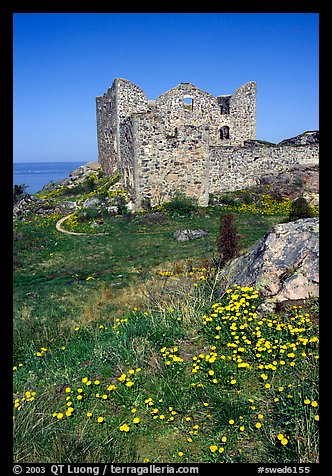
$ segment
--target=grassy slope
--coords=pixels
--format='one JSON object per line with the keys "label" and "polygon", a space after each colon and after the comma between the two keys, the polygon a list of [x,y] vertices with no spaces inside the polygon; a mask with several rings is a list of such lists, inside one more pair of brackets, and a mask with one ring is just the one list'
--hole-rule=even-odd
{"label": "grassy slope", "polygon": [[[296,368],[271,375],[275,382],[274,393],[281,384],[293,385],[281,408],[276,410],[273,405],[274,392],[268,399],[256,368],[240,371],[230,361],[225,367],[218,360],[215,369],[227,383],[212,385],[207,375],[202,375],[205,387],[192,388],[201,381],[193,379],[192,358],[210,353],[216,337],[205,332],[201,316],[210,311],[213,280],[209,280],[204,264],[214,255],[220,212],[212,207],[189,218],[169,217],[161,224],[149,225],[140,217],[129,220],[124,217],[115,217],[106,227],[107,235],[77,237],[62,234],[55,230],[55,218],[44,218],[15,224],[15,230],[21,235],[14,245],[14,361],[15,435],[15,461],[86,462],[142,462],[146,459],[159,462],[240,461],[317,461],[316,407],[303,405],[303,399],[308,396],[311,402],[317,400],[317,363],[313,354],[306,359],[296,354]],[[236,215],[242,247],[249,246],[283,217],[240,213]],[[209,230],[209,238],[183,243],[176,242],[171,235],[179,228],[203,228]],[[290,445],[276,445],[276,434],[282,430],[289,436],[293,419],[297,420],[300,413],[304,419],[307,429],[297,428]],[[249,396],[253,398],[258,409],[269,421],[263,432],[257,432],[248,401]],[[184,361],[166,365],[160,349],[177,345]],[[129,370],[133,370],[133,387],[117,380],[124,373],[130,378]],[[75,410],[71,416],[64,414],[71,394]],[[221,438],[227,434],[228,447],[221,453]],[[159,270],[173,271],[172,277],[158,275]],[[311,336],[316,332],[308,323],[305,332]],[[126,422],[131,427],[129,432],[118,430]],[[236,429],[229,426],[229,419],[236,417]],[[283,342],[292,343],[286,330]],[[106,390],[111,383],[118,387],[116,391]],[[245,421],[245,433],[240,430],[240,420]],[[288,403],[291,397],[296,403],[294,410]],[[85,377],[92,382],[89,387],[81,380]],[[81,387],[83,396],[82,401],[76,399]],[[229,385],[232,377],[236,377],[236,386]],[[141,422],[135,424],[132,419],[137,415]],[[153,406],[145,403],[147,398],[152,398]],[[176,412],[173,423],[170,407]],[[105,421],[98,423],[97,416],[103,417]],[[302,444],[300,437],[311,441]],[[267,323],[266,332],[271,332]]]}

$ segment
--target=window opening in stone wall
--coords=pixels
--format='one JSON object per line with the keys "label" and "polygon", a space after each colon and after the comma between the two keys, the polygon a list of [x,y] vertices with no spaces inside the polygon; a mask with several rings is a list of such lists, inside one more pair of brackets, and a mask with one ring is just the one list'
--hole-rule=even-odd
{"label": "window opening in stone wall", "polygon": [[183,102],[184,109],[188,110],[193,111],[193,98],[191,97],[184,97]]}
{"label": "window opening in stone wall", "polygon": [[219,99],[220,113],[223,115],[229,115],[230,113],[230,97],[222,97],[220,98]]}
{"label": "window opening in stone wall", "polygon": [[229,128],[228,126],[225,126],[221,127],[219,131],[220,135],[220,139],[222,140],[227,139],[229,139]]}

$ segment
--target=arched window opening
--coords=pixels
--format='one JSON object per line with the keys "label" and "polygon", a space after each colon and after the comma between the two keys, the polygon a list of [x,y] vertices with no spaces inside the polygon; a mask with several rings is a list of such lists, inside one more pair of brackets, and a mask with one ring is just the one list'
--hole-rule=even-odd
{"label": "arched window opening", "polygon": [[220,139],[222,140],[227,139],[229,139],[229,128],[228,126],[225,126],[221,127],[219,131],[220,135]]}

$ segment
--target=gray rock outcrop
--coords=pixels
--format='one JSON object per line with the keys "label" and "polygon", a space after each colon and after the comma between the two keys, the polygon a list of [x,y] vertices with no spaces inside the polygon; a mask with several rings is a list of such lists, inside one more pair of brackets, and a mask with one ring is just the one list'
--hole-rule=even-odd
{"label": "gray rock outcrop", "polygon": [[207,236],[208,234],[209,233],[205,230],[199,229],[195,229],[189,230],[191,229],[187,229],[183,230],[178,230],[174,232],[173,237],[178,241],[187,241]]}
{"label": "gray rock outcrop", "polygon": [[315,218],[303,219],[295,221],[277,225],[245,253],[234,260],[221,271],[220,280],[220,291],[222,295],[226,289],[235,284],[242,286],[252,286],[259,290],[261,294],[270,304],[290,300],[300,300],[319,296],[319,217]]}

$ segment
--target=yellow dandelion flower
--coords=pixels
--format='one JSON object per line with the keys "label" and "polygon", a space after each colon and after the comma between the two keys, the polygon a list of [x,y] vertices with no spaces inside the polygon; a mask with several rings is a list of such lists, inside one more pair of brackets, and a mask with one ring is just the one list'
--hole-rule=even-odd
{"label": "yellow dandelion flower", "polygon": [[62,414],[64,413],[57,413],[57,417],[58,419],[62,419],[64,415]]}
{"label": "yellow dandelion flower", "polygon": [[218,446],[214,445],[211,445],[210,448],[211,453],[212,452],[216,452],[218,450]]}
{"label": "yellow dandelion flower", "polygon": [[136,424],[138,424],[140,422],[140,418],[136,417],[133,419],[133,423]]}
{"label": "yellow dandelion flower", "polygon": [[103,423],[104,422],[104,418],[102,417],[98,417],[97,421],[99,422],[97,423]]}
{"label": "yellow dandelion flower", "polygon": [[119,431],[125,432],[129,432],[130,430],[130,429],[129,425],[125,423],[126,424],[121,425],[119,429],[121,430]]}

